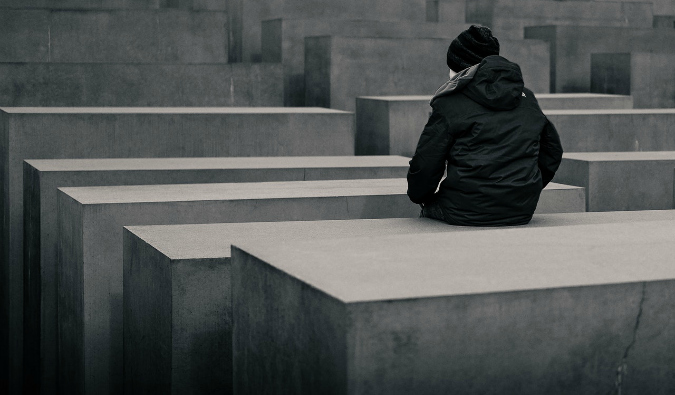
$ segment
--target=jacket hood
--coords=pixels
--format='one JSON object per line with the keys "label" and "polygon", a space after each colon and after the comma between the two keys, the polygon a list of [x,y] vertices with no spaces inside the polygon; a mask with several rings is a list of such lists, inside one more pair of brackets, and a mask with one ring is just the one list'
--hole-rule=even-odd
{"label": "jacket hood", "polygon": [[464,70],[443,85],[435,94],[432,103],[438,97],[459,91],[477,103],[492,110],[510,110],[518,106],[523,93],[524,85],[521,71],[519,66],[500,56],[495,55],[484,58],[482,62]]}

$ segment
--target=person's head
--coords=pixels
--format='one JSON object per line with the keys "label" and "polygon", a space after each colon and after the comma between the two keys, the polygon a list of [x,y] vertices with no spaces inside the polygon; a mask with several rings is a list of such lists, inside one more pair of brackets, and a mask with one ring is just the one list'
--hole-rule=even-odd
{"label": "person's head", "polygon": [[459,73],[460,71],[479,63],[486,57],[492,55],[499,55],[500,46],[497,38],[493,36],[490,29],[482,26],[473,25],[461,33],[453,40],[448,49],[447,54],[447,64],[453,73]]}

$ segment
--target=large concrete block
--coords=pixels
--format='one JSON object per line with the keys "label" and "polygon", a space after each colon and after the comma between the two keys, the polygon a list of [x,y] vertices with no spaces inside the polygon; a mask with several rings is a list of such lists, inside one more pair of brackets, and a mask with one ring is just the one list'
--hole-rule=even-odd
{"label": "large concrete block", "polygon": [[[407,156],[413,156],[421,132],[428,119],[431,110],[429,103],[432,96],[367,96],[356,98],[356,153],[363,155],[386,155],[390,153],[396,153]],[[610,109],[633,108],[633,101],[630,96],[595,94],[536,94],[541,109]]]}
{"label": "large concrete block", "polygon": [[166,106],[282,106],[283,100],[282,65],[270,64],[223,64],[197,65],[105,64],[21,63],[0,63],[0,106],[44,106],[48,107],[79,106],[143,107]]}
{"label": "large concrete block", "polygon": [[662,53],[675,53],[675,48],[672,44],[675,39],[675,30],[609,27],[565,26],[539,26],[525,28],[525,38],[545,40],[550,44],[550,83],[550,92],[590,92],[591,82],[591,53],[625,53],[635,51],[648,51]]}
{"label": "large concrete block", "polygon": [[675,69],[673,65],[675,61],[675,53],[630,52],[632,53],[596,54],[591,54],[591,88],[592,92],[611,93],[620,93],[631,94],[634,98],[636,108],[675,108]]}
{"label": "large concrete block", "polygon": [[57,187],[70,187],[116,185],[172,184],[314,180],[333,179],[406,177],[409,158],[381,156],[369,157],[361,156],[340,157],[184,158],[27,160],[24,165],[24,289],[24,372],[27,378],[25,391],[46,394],[56,393],[57,340],[56,291],[57,275]]}
{"label": "large concrete block", "polygon": [[444,24],[464,24],[466,20],[465,18],[466,10],[466,0],[426,0],[426,13],[428,22],[441,22]]}
{"label": "large concrete block", "polygon": [[48,25],[49,13],[35,10],[3,10],[0,13],[0,62],[45,62],[49,60],[49,34]]}
{"label": "large concrete block", "polygon": [[[201,376],[192,378],[205,385],[220,383],[222,387],[231,384],[231,340],[233,324],[231,310],[231,245],[252,240],[263,240],[269,242],[379,236],[404,234],[412,236],[429,233],[467,232],[486,228],[459,227],[446,225],[438,221],[417,218],[413,219],[389,219],[210,224],[141,226],[128,227],[124,234],[124,319],[125,375],[133,381],[132,390],[141,392],[151,386],[163,389],[167,393],[187,383],[196,388],[199,384],[189,379],[190,372],[203,372]],[[526,227],[545,227],[675,219],[675,210],[659,211],[596,213],[537,214]],[[161,314],[158,321],[157,309],[176,311],[180,314]],[[186,351],[183,344],[197,344],[203,346]],[[186,307],[189,307],[190,320],[181,319]],[[180,365],[184,370],[179,372],[166,367]],[[164,355],[160,350],[169,350]]]}
{"label": "large concrete block", "polygon": [[653,24],[653,16],[652,5],[646,2],[566,1],[517,0],[474,0],[467,3],[466,22],[477,23],[490,27],[498,38],[519,39],[524,38],[524,28],[528,26],[556,25],[567,26],[607,26],[622,27],[651,28]]}
{"label": "large concrete block", "polygon": [[[434,39],[401,38],[397,39],[325,36],[305,38],[305,100],[308,105],[354,110],[356,96],[373,95],[431,94],[448,79],[447,73],[446,54],[450,40]],[[526,85],[535,92],[546,92],[548,82],[547,67],[548,45],[539,40],[501,41],[501,54],[508,59],[521,65]]]}
{"label": "large concrete block", "polygon": [[279,243],[261,241],[236,244],[232,249],[233,355],[234,393],[288,393],[357,394],[365,392],[391,394],[488,393],[553,394],[622,392],[667,394],[675,388],[675,378],[668,373],[675,364],[675,321],[671,313],[675,307],[674,224],[673,220],[635,223],[485,230],[473,232],[315,240]]}
{"label": "large concrete block", "polygon": [[655,14],[654,19],[653,27],[656,28],[672,29],[675,28],[675,15],[656,15]]}
{"label": "large concrete block", "polygon": [[211,184],[61,188],[58,198],[59,260],[58,284],[59,388],[61,393],[83,392],[95,394],[122,393],[123,291],[122,286],[123,274],[122,225],[133,225],[229,222],[245,222],[368,218],[416,217],[420,208],[409,201],[405,193],[406,179],[355,180]]}
{"label": "large concrete block", "polygon": [[604,152],[582,153],[565,153],[560,168],[556,174],[556,181],[571,185],[584,186],[586,193],[587,211],[645,210],[656,209],[671,209],[675,207],[673,203],[673,170],[675,166],[675,152],[668,151],[664,152]]}
{"label": "large concrete block", "polygon": [[304,37],[330,35],[383,38],[444,38],[449,42],[469,26],[462,23],[452,24],[445,24],[401,21],[395,22],[355,20],[319,19],[275,19],[262,22],[262,62],[283,62],[284,74],[284,106],[305,106],[305,81],[304,77],[305,65]]}
{"label": "large concrete block", "polygon": [[261,21],[275,18],[294,19],[299,18],[349,20],[398,21],[409,21],[424,22],[426,17],[426,0],[399,0],[395,1],[387,0],[346,0],[342,1],[322,0],[230,0],[228,4],[228,12],[230,19],[230,49],[229,60],[235,62],[242,62],[259,61],[261,57]]}
{"label": "large concrete block", "polygon": [[675,136],[672,132],[675,127],[675,109],[629,109],[627,110],[549,110],[543,111],[556,127],[559,133],[563,147],[566,152],[639,151],[675,151]]}
{"label": "large concrete block", "polygon": [[2,346],[0,356],[5,364],[12,364],[11,377],[21,377],[23,310],[23,223],[22,176],[24,159],[77,158],[252,156],[341,155],[353,155],[353,114],[327,109],[255,108],[69,108],[3,108],[0,112],[0,176],[3,181],[2,208],[2,263],[0,267],[0,316],[8,319],[2,319]]}

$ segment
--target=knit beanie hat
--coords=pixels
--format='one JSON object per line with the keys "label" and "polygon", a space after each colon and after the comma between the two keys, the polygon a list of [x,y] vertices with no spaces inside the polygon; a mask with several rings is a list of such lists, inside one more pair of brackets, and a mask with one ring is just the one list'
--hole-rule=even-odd
{"label": "knit beanie hat", "polygon": [[497,38],[493,36],[490,29],[482,26],[473,25],[469,28],[461,33],[453,40],[448,49],[447,56],[447,64],[449,68],[456,72],[458,72],[481,62],[486,57],[492,55],[498,55],[500,47]]}

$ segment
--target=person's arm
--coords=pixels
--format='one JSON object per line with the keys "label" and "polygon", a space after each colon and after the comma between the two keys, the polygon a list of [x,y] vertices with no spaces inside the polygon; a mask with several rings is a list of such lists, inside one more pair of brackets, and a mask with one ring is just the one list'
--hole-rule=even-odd
{"label": "person's arm", "polygon": [[445,171],[447,154],[454,140],[451,136],[448,123],[443,115],[438,112],[434,109],[421,135],[417,146],[416,151],[411,160],[409,170],[407,175],[408,187],[407,193],[411,201],[418,204],[423,204],[429,201],[433,196]]}
{"label": "person's arm", "polygon": [[543,188],[553,179],[553,178],[561,162],[563,150],[557,130],[551,122],[547,119],[546,124],[543,129],[540,136],[540,145],[538,161],[538,165],[542,175]]}

